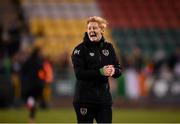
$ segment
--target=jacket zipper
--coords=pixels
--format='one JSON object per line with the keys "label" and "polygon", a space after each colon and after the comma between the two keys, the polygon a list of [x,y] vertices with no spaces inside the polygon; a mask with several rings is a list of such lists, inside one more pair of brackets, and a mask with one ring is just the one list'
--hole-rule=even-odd
{"label": "jacket zipper", "polygon": [[[101,66],[102,57],[101,56],[100,50],[96,50],[98,51],[99,59],[99,65]],[[99,88],[97,86],[97,95],[98,97],[100,93],[99,92]]]}
{"label": "jacket zipper", "polygon": [[98,49],[99,59],[99,64],[101,65],[102,58],[101,57],[100,51]]}

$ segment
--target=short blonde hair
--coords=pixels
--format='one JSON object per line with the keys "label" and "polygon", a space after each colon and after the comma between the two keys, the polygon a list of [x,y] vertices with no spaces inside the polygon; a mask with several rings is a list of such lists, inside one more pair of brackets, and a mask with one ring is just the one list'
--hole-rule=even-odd
{"label": "short blonde hair", "polygon": [[97,22],[101,29],[103,30],[107,27],[108,23],[104,18],[96,16],[91,16],[93,17],[89,17],[87,21],[87,25],[91,22]]}

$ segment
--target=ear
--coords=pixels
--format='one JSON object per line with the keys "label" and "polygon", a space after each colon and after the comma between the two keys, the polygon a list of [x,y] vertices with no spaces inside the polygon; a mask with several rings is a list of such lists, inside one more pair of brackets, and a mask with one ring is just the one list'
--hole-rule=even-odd
{"label": "ear", "polygon": [[101,32],[103,35],[105,31],[103,31],[105,30],[101,28]]}

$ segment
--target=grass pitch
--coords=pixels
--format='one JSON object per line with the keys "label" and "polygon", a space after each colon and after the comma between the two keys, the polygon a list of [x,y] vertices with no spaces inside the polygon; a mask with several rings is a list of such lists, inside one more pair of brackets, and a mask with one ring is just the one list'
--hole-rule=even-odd
{"label": "grass pitch", "polygon": [[[159,123],[172,123],[177,122],[175,123],[180,123],[180,110],[167,110],[163,109],[157,110],[137,109],[123,109],[113,108],[113,123]],[[39,109],[37,114],[36,121],[36,122],[43,123],[76,123],[76,118],[73,108],[60,108],[56,109],[52,108],[54,109],[44,110]],[[28,113],[26,109],[3,109],[5,110],[0,110],[0,123],[24,123],[28,122]]]}

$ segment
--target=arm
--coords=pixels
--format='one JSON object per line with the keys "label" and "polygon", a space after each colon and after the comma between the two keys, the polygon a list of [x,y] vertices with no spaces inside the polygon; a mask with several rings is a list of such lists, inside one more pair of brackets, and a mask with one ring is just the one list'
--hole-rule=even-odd
{"label": "arm", "polygon": [[119,63],[118,59],[117,59],[115,51],[112,45],[111,44],[112,54],[113,64],[114,70],[114,74],[111,76],[114,78],[119,78],[117,77],[121,76],[122,70]]}

